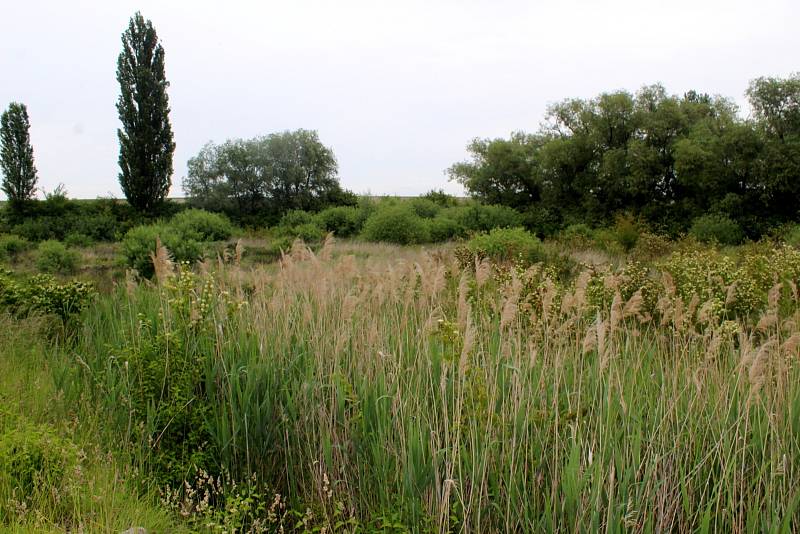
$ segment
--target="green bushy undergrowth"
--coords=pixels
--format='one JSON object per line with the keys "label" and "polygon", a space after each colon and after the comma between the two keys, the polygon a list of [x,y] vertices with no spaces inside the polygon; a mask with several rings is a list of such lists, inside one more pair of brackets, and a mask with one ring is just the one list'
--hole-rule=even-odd
{"label": "green bushy undergrowth", "polygon": [[359,208],[348,206],[339,206],[325,209],[318,213],[315,218],[317,224],[324,232],[333,232],[335,236],[344,238],[356,235],[360,232],[364,221],[361,220]]}
{"label": "green bushy undergrowth", "polygon": [[233,228],[227,217],[197,209],[189,209],[178,214],[167,223],[156,223],[134,227],[126,233],[122,240],[122,255],[127,265],[137,270],[142,276],[149,277],[153,274],[152,254],[155,254],[159,242],[166,247],[174,261],[193,263],[202,257],[206,248],[205,243],[227,239],[233,233]]}
{"label": "green bushy undergrowth", "polygon": [[419,216],[409,205],[399,204],[386,207],[381,207],[366,220],[362,234],[363,238],[369,241],[394,243],[404,245],[424,243],[430,241],[430,231],[426,220]]}
{"label": "green bushy undergrowth", "polygon": [[26,238],[11,234],[10,234],[0,236],[0,258],[3,259],[16,260],[21,253],[32,248],[30,243]]}
{"label": "green bushy undergrowth", "polygon": [[229,220],[223,215],[198,209],[188,209],[177,214],[170,221],[169,225],[179,234],[184,238],[193,239],[200,242],[222,241],[227,239],[233,234],[233,227]]}
{"label": "green bushy undergrowth", "polygon": [[546,255],[541,242],[538,238],[523,228],[496,228],[486,233],[477,235],[470,240],[466,246],[472,254],[482,258],[487,258],[499,262],[521,261],[526,264],[530,264],[545,261]]}
{"label": "green bushy undergrowth", "polygon": [[744,234],[740,225],[728,217],[716,214],[709,214],[697,218],[693,220],[689,233],[694,238],[703,243],[718,243],[724,245],[735,245],[741,243],[744,237]]}
{"label": "green bushy undergrowth", "polygon": [[26,514],[45,511],[50,517],[67,518],[71,514],[72,500],[76,498],[81,482],[77,447],[70,441],[61,437],[48,425],[35,425],[19,419],[15,425],[0,435],[0,492],[9,498],[0,501],[0,524],[12,521]]}
{"label": "green bushy undergrowth", "polygon": [[203,254],[203,244],[195,239],[180,234],[176,229],[164,224],[151,224],[136,227],[128,231],[122,240],[121,247],[123,257],[127,265],[135,269],[144,277],[150,277],[155,273],[151,255],[156,253],[159,242],[167,248],[173,260],[181,262],[196,262]]}
{"label": "green bushy undergrowth", "polygon": [[36,265],[39,270],[46,273],[70,274],[76,271],[80,260],[80,254],[73,250],[68,249],[63,243],[53,240],[41,241],[37,249]]}
{"label": "green bushy undergrowth", "polygon": [[95,294],[93,286],[87,282],[76,281],[65,283],[59,283],[50,275],[42,274],[29,277],[16,277],[9,271],[0,269],[0,307],[16,316],[25,316],[32,313],[53,314],[65,321],[78,314],[86,308]]}

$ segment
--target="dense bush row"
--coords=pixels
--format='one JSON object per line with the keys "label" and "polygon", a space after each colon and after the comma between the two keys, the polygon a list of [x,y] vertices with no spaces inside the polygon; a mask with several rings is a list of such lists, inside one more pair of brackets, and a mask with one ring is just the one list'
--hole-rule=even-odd
{"label": "dense bush row", "polygon": [[[0,228],[3,233],[13,234],[34,242],[48,240],[71,241],[77,243],[106,242],[118,240],[132,227],[146,223],[149,219],[132,208],[129,204],[115,199],[71,200],[60,194],[55,194],[42,201],[31,201],[17,205],[16,210],[6,209],[1,211]],[[185,209],[185,205],[172,202],[162,204],[158,217],[169,217]]]}
{"label": "dense bush row", "polygon": [[449,203],[451,196],[438,203],[428,196],[407,200],[401,200],[389,198],[376,201],[365,199],[356,207],[332,207],[315,214],[299,211],[288,212],[281,220],[277,228],[278,235],[284,237],[299,237],[307,241],[313,241],[332,231],[338,237],[360,236],[363,240],[401,244],[415,244],[441,242],[499,228],[522,226],[524,221],[520,213],[509,207],[469,203],[458,205]]}

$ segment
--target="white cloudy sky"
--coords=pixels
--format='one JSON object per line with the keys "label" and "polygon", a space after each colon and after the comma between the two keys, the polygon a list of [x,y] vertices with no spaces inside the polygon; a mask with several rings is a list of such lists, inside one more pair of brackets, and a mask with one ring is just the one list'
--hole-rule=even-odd
{"label": "white cloudy sky", "polygon": [[316,129],[338,157],[342,185],[362,194],[418,194],[437,187],[459,192],[443,173],[450,164],[466,157],[465,146],[472,137],[504,136],[517,129],[536,130],[547,105],[567,97],[591,97],[602,91],[636,88],[659,81],[675,94],[691,89],[729,96],[744,104],[743,93],[749,80],[760,75],[783,76],[800,69],[800,3],[796,0],[573,0],[549,1],[484,0],[322,1],[300,0],[268,1],[99,1],[29,0],[6,5],[0,18],[0,108],[15,100],[27,103],[32,124],[31,133],[42,188],[50,190],[62,181],[73,197],[120,196],[117,180],[116,59],[120,49],[120,34],[136,9],[152,20],[165,47],[176,148],[172,195],[179,195],[187,161],[204,143],[298,128]]}

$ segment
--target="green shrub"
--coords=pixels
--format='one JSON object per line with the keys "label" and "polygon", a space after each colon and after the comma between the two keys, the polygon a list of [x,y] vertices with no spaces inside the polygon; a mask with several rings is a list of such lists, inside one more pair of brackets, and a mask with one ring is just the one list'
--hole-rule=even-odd
{"label": "green shrub", "polygon": [[424,198],[415,198],[409,201],[412,210],[419,216],[426,219],[433,219],[439,212],[442,209],[440,205],[431,200]]}
{"label": "green shrub", "polygon": [[640,228],[636,221],[631,216],[624,215],[616,218],[615,225],[613,230],[616,240],[622,248],[625,253],[629,252],[635,247],[641,232]]}
{"label": "green shrub", "polygon": [[550,237],[556,235],[563,227],[563,222],[561,216],[553,210],[539,206],[528,208],[522,215],[524,227],[537,235],[545,237]]}
{"label": "green shrub", "polygon": [[364,222],[360,220],[359,208],[349,206],[338,206],[325,209],[317,214],[315,218],[317,225],[326,232],[332,232],[338,237],[350,237],[359,233]]}
{"label": "green shrub", "polygon": [[40,243],[37,250],[36,266],[41,271],[48,273],[57,273],[66,274],[73,273],[76,269],[79,262],[80,256],[76,251],[70,250],[61,242],[53,240],[47,240]]}
{"label": "green shrub", "polygon": [[53,239],[61,237],[61,227],[63,227],[63,220],[60,224],[55,218],[37,218],[33,219],[28,219],[12,227],[12,232],[30,241],[37,242],[49,239]]}
{"label": "green shrub", "polygon": [[386,242],[400,244],[414,244],[427,242],[430,238],[429,228],[425,220],[420,217],[406,204],[381,207],[367,219],[361,236],[368,241]]}
{"label": "green shrub", "polygon": [[288,231],[288,235],[302,240],[307,243],[310,243],[322,240],[325,236],[326,233],[314,223],[306,223],[293,227]]}
{"label": "green shrub", "polygon": [[315,224],[315,219],[314,214],[300,210],[292,210],[284,214],[281,218],[278,226],[284,228],[293,228],[305,224]]}
{"label": "green shrub", "polygon": [[431,242],[441,242],[453,239],[464,234],[464,229],[454,220],[442,217],[437,217],[428,221],[428,224]]}
{"label": "green shrub", "polygon": [[564,242],[574,245],[585,245],[590,244],[594,236],[594,233],[591,227],[583,223],[568,225],[560,234],[559,237]]}
{"label": "green shrub", "polygon": [[53,277],[49,275],[42,274],[20,279],[13,277],[10,271],[0,270],[0,306],[9,312],[19,317],[24,317],[31,313],[56,315],[65,322],[86,308],[95,294],[92,285],[85,282],[75,281],[64,284],[57,283]]}
{"label": "green shrub", "polygon": [[689,234],[701,242],[706,243],[714,242],[725,245],[733,245],[738,244],[743,240],[744,234],[739,224],[724,215],[714,214],[709,214],[694,219],[690,229]]}
{"label": "green shrub", "polygon": [[672,251],[675,244],[671,242],[668,237],[645,231],[641,233],[631,254],[639,261],[651,261],[660,257],[664,256]]}
{"label": "green shrub", "polygon": [[2,515],[13,516],[22,511],[11,503],[12,496],[16,502],[25,504],[27,511],[47,509],[49,514],[66,518],[71,511],[71,500],[79,486],[77,478],[78,456],[78,449],[73,443],[58,436],[52,428],[42,425],[37,426],[24,421],[18,421],[16,425],[0,435],[0,488],[13,490],[14,495],[9,494],[0,499],[0,510],[5,511]]}
{"label": "green shrub", "polygon": [[800,225],[794,225],[786,231],[784,237],[784,241],[789,245],[797,249],[800,249]]}
{"label": "green shrub", "polygon": [[223,215],[206,211],[199,209],[189,209],[176,214],[170,222],[170,226],[176,230],[184,239],[192,239],[199,242],[220,241],[228,239],[233,232],[233,228],[229,220]]}
{"label": "green shrub", "polygon": [[126,233],[122,241],[122,254],[127,265],[135,269],[144,277],[151,277],[154,272],[151,255],[155,253],[158,239],[166,247],[175,261],[185,261],[192,262],[196,261],[202,256],[203,250],[202,244],[192,238],[186,238],[168,226],[161,224],[152,224],[134,227]]}
{"label": "green shrub", "polygon": [[441,207],[452,207],[458,205],[458,199],[455,197],[444,192],[444,191],[440,189],[438,190],[432,190],[424,194],[420,198],[429,200]]}
{"label": "green shrub", "polygon": [[70,226],[70,233],[86,235],[92,240],[108,242],[117,239],[118,235],[122,230],[123,226],[111,213],[104,212],[93,214],[79,214],[73,217]]}
{"label": "green shrub", "polygon": [[64,239],[64,243],[69,247],[90,247],[93,243],[93,239],[85,234],[77,233],[69,233]]}
{"label": "green shrub", "polygon": [[471,206],[445,208],[440,212],[440,216],[451,219],[455,221],[468,232],[487,232],[495,228],[518,227],[522,226],[523,222],[523,215],[512,208],[506,206],[494,205],[484,205],[476,204]]}
{"label": "green shrub", "polygon": [[29,249],[31,245],[29,241],[17,235],[10,234],[0,236],[0,257],[5,257],[14,260],[23,252]]}
{"label": "green shrub", "polygon": [[523,228],[497,228],[486,233],[475,236],[468,242],[467,247],[473,254],[500,262],[520,260],[524,263],[529,264],[545,261],[546,255],[541,242],[538,238]]}

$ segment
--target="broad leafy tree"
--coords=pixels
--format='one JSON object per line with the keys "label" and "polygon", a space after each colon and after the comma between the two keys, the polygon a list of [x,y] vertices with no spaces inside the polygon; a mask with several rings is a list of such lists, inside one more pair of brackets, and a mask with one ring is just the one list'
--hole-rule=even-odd
{"label": "broad leafy tree", "polygon": [[120,147],[119,162],[120,170],[119,179],[123,192],[131,205],[144,212],[152,212],[166,197],[170,189],[175,144],[169,118],[170,111],[167,92],[168,83],[165,77],[164,52],[152,23],[137,12],[131,19],[128,28],[122,35],[122,51],[119,56],[117,66],[117,79],[120,85],[120,94],[117,104],[117,108],[122,127],[118,132]]}
{"label": "broad leafy tree", "polygon": [[785,79],[775,78],[758,78],[751,83],[747,93],[756,120],[756,124],[763,136],[764,144],[761,156],[761,184],[763,188],[765,200],[770,206],[772,213],[780,219],[800,217],[800,74],[796,74]]}
{"label": "broad leafy tree", "polygon": [[30,140],[29,129],[30,125],[27,110],[25,104],[13,102],[0,118],[0,167],[3,173],[2,189],[13,207],[33,198],[38,178],[36,168],[34,164],[33,150]]}
{"label": "broad leafy tree", "polygon": [[538,166],[539,162],[538,152],[544,141],[543,137],[518,132],[511,135],[511,139],[475,139],[466,147],[471,157],[471,161],[456,163],[447,170],[450,178],[460,183],[474,196],[489,204],[502,204],[518,208],[527,206],[540,200],[541,188]]}
{"label": "broad leafy tree", "polygon": [[315,131],[301,129],[245,140],[229,140],[220,145],[208,144],[188,162],[188,175],[183,181],[184,191],[194,204],[209,209],[227,211],[236,216],[262,215],[268,218],[276,218],[286,211],[295,209],[316,210],[329,205],[351,202],[350,194],[341,189],[338,179],[338,167],[333,151],[322,143]]}
{"label": "broad leafy tree", "polygon": [[759,236],[767,227],[800,218],[800,74],[784,79],[763,77],[752,82],[747,92],[755,117],[745,121],[731,100],[692,91],[680,96],[668,94],[662,85],[645,86],[634,95],[623,91],[602,94],[592,99],[570,99],[551,105],[538,134],[513,133],[509,139],[476,139],[467,147],[472,159],[450,166],[449,176],[463,185],[471,195],[487,202],[504,204],[526,212],[533,227],[537,221],[556,222],[562,226],[579,222],[594,225],[610,224],[622,211],[640,217],[660,229],[674,234],[686,231],[694,218],[711,212],[737,221],[751,238]]}

